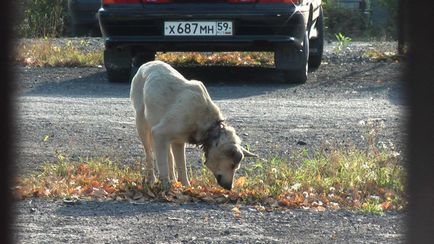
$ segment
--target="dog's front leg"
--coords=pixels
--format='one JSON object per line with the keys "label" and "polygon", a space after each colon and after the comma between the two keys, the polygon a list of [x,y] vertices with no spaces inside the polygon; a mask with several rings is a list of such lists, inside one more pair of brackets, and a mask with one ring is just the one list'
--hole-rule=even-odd
{"label": "dog's front leg", "polygon": [[186,166],[185,151],[185,144],[183,143],[172,143],[172,149],[174,156],[176,164],[179,180],[184,186],[190,186],[189,180],[188,178]]}
{"label": "dog's front leg", "polygon": [[175,164],[174,158],[173,151],[171,147],[172,146],[169,146],[168,155],[168,159],[169,173],[169,177],[171,181],[177,181],[177,177],[174,166]]}
{"label": "dog's front leg", "polygon": [[153,142],[155,157],[156,155],[156,164],[158,168],[159,174],[160,179],[164,189],[170,188],[170,180],[168,160],[169,150],[169,146],[170,142],[169,138],[165,135],[165,133],[160,130],[158,126],[153,128],[152,129]]}

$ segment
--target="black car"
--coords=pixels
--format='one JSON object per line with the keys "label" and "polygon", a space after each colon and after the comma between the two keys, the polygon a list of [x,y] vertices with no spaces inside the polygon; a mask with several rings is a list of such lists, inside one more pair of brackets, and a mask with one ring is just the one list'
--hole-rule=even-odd
{"label": "black car", "polygon": [[114,82],[128,80],[131,74],[131,67],[154,59],[156,51],[275,51],[275,67],[284,71],[287,80],[295,82],[306,82],[308,67],[318,68],[321,62],[323,49],[323,17],[321,0],[102,0],[102,6],[97,13],[102,33],[105,38],[105,45],[104,60],[109,80]]}
{"label": "black car", "polygon": [[101,0],[68,0],[68,10],[71,17],[71,31],[73,36],[101,36],[100,29],[98,23],[97,16],[97,12],[101,5]]}

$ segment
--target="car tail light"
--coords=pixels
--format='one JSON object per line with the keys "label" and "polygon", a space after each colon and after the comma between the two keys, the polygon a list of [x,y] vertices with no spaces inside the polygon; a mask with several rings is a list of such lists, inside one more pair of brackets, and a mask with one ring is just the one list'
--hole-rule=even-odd
{"label": "car tail light", "polygon": [[142,0],[143,3],[158,3],[156,4],[161,3],[169,3],[173,1],[169,0]]}
{"label": "car tail light", "polygon": [[228,0],[229,3],[266,3],[264,4],[273,3],[283,3],[294,4],[298,4],[303,1],[301,0]]}
{"label": "car tail light", "polygon": [[258,0],[257,3],[286,3],[291,4],[289,3],[294,4],[299,4],[304,0]]}
{"label": "car tail light", "polygon": [[105,5],[116,4],[139,4],[142,2],[139,0],[103,0],[103,4]]}
{"label": "car tail light", "polygon": [[[176,2],[176,0],[103,0],[103,4],[105,5],[116,4],[136,4],[145,3],[143,4],[151,3],[158,4],[163,3],[167,3]],[[227,0],[228,3],[240,4],[243,3],[260,3],[264,4],[279,3],[294,4],[298,4],[302,2],[304,0]],[[197,1],[192,1],[192,2],[196,2]],[[214,1],[210,1],[208,2],[212,2]]]}
{"label": "car tail light", "polygon": [[103,4],[107,5],[114,4],[133,4],[150,3],[168,3],[172,1],[170,0],[103,0]]}
{"label": "car tail light", "polygon": [[257,1],[255,0],[230,0],[227,2],[232,3],[254,3]]}

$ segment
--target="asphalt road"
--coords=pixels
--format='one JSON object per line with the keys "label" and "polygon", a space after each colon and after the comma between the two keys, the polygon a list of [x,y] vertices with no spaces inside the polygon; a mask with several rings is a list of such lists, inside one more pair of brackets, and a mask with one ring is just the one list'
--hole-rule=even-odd
{"label": "asphalt road", "polygon": [[[372,120],[377,124],[378,140],[383,146],[392,147],[403,155],[405,132],[404,127],[406,108],[400,80],[401,64],[393,62],[372,62],[350,57],[344,60],[327,59],[320,69],[311,73],[307,84],[287,84],[282,82],[280,75],[270,68],[207,67],[179,68],[186,77],[203,80],[211,96],[227,118],[228,123],[235,127],[243,142],[262,158],[291,157],[291,152],[301,148],[312,150],[327,146],[341,147],[353,145],[361,148],[366,147],[367,122]],[[394,243],[405,242],[404,214],[388,213],[383,216],[364,215],[345,211],[318,213],[302,210],[292,210],[274,213],[261,213],[248,206],[241,206],[242,218],[235,220],[230,211],[233,206],[200,204],[174,205],[163,203],[149,203],[138,205],[116,202],[83,202],[77,205],[66,205],[60,200],[34,200],[20,201],[17,205],[16,237],[19,243],[52,242],[171,242],[262,242],[321,243],[325,242],[354,243]],[[112,84],[107,82],[103,68],[38,68],[16,67],[17,85],[16,109],[17,127],[17,171],[20,176],[39,171],[42,163],[46,161],[54,161],[58,152],[72,159],[91,157],[108,157],[120,164],[133,164],[142,158],[142,149],[134,127],[133,111],[128,98],[130,84]],[[188,162],[197,166],[200,155],[199,149],[190,146],[187,150]]]}

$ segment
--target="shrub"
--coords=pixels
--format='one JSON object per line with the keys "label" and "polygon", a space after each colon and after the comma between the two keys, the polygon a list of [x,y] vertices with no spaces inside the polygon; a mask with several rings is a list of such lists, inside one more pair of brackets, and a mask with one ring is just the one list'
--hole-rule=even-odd
{"label": "shrub", "polygon": [[336,33],[344,33],[350,36],[362,36],[366,30],[368,25],[368,21],[365,15],[361,11],[357,10],[348,9],[337,6],[334,2],[329,0],[325,2],[323,7],[324,9],[325,23],[326,29],[325,34],[327,39],[334,39]]}
{"label": "shrub", "polygon": [[[350,9],[339,6],[336,2],[336,0],[323,0],[323,5],[325,20],[326,31],[325,34],[327,39],[334,39],[335,34],[340,33],[344,33],[354,38],[367,37],[396,38],[398,26],[397,27],[398,11],[398,1],[394,0],[366,0],[366,7],[365,11],[357,9]],[[378,20],[379,15],[385,20]],[[376,16],[376,20],[374,19],[374,15]]]}
{"label": "shrub", "polygon": [[40,37],[58,37],[63,36],[67,32],[66,28],[68,20],[67,5],[67,0],[19,0],[15,2],[18,13],[22,13],[22,15],[18,17],[18,23],[15,31],[19,37],[27,37],[31,38]]}

